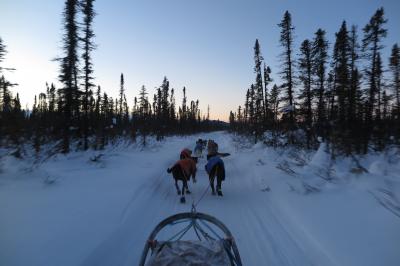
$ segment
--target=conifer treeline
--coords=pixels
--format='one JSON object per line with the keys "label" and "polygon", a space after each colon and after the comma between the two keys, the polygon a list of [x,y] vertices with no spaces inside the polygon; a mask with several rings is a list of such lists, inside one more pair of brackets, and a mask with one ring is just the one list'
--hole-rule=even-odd
{"label": "conifer treeline", "polygon": [[[344,20],[336,36],[335,42],[331,48],[326,39],[326,32],[322,29],[317,30],[312,39],[307,39],[302,42],[296,60],[293,44],[294,29],[290,13],[286,11],[282,20],[278,25],[281,30],[280,43],[283,51],[279,58],[282,64],[280,72],[282,83],[269,88],[271,69],[264,64],[263,80],[261,76],[261,65],[263,60],[260,50],[260,45],[257,39],[254,47],[255,81],[246,92],[246,98],[244,107],[239,106],[238,111],[230,113],[231,129],[237,132],[250,135],[256,141],[263,140],[272,145],[278,145],[279,136],[285,135],[287,143],[312,148],[317,146],[317,137],[328,142],[334,153],[366,153],[369,149],[382,150],[389,144],[400,144],[400,53],[398,44],[393,45],[387,72],[383,65],[381,52],[383,48],[382,42],[388,32],[385,27],[384,8],[379,8],[363,29],[363,37],[360,43],[356,26],[348,27]],[[329,52],[332,48],[331,57]]]}
{"label": "conifer treeline", "polygon": [[188,134],[201,131],[220,129],[224,125],[209,120],[209,110],[206,116],[201,114],[199,107],[199,101],[188,101],[186,94],[186,87],[183,88],[183,98],[182,103],[176,103],[174,90],[166,77],[151,100],[144,85],[140,90],[139,96],[132,99],[133,107],[129,107],[125,92],[125,81],[122,73],[120,77],[120,88],[118,97],[114,99],[102,91],[101,87],[94,84],[92,56],[91,52],[96,48],[92,23],[96,14],[93,7],[94,0],[66,0],[63,15],[63,55],[56,59],[60,66],[59,80],[63,87],[57,89],[53,84],[46,84],[46,91],[35,97],[32,110],[22,110],[18,94],[14,97],[11,92],[13,84],[5,79],[3,73],[6,68],[1,64],[7,52],[3,41],[0,37],[0,104],[0,145],[18,145],[28,140],[32,141],[35,150],[39,152],[43,144],[53,141],[60,141],[60,151],[66,153],[70,151],[72,141],[78,144],[78,149],[101,149],[119,136],[125,136],[135,141],[138,134],[142,136],[141,141],[146,145],[146,136],[155,135],[158,141],[168,134]]}

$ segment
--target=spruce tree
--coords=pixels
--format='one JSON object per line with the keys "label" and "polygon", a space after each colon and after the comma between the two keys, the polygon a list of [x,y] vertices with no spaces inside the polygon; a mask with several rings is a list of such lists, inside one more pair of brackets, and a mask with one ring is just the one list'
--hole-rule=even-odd
{"label": "spruce tree", "polygon": [[187,118],[187,104],[186,89],[187,88],[183,87],[183,94],[182,105],[180,109],[181,109],[180,116],[180,126],[181,132],[184,132]]}
{"label": "spruce tree", "polygon": [[142,119],[143,118],[148,115],[148,98],[147,96],[148,94],[144,85],[141,88],[139,95],[139,115]]}
{"label": "spruce tree", "polygon": [[172,87],[171,91],[170,100],[170,104],[168,112],[169,114],[169,120],[173,122],[174,123],[176,119],[176,110],[175,103],[176,105],[175,100],[174,90]]}
{"label": "spruce tree", "polygon": [[95,149],[99,149],[101,142],[101,136],[103,132],[103,128],[102,117],[101,109],[102,109],[101,87],[99,86],[98,85],[96,92],[95,104],[94,111],[93,122],[92,122],[95,132],[95,138],[96,138],[94,147]]}
{"label": "spruce tree", "polygon": [[272,130],[274,138],[273,140],[273,144],[276,148],[277,143],[278,123],[278,112],[280,99],[279,94],[280,94],[279,89],[279,88],[275,83],[273,87],[272,87],[269,99],[269,103],[268,105],[270,106],[272,114]]}
{"label": "spruce tree", "polygon": [[[5,44],[3,42],[2,38],[0,37],[0,65],[3,62],[4,59],[7,52]],[[0,66],[0,73],[2,72],[3,68],[1,65]]]}
{"label": "spruce tree", "polygon": [[269,84],[272,80],[271,76],[270,78],[271,71],[270,67],[265,65],[265,62],[264,64],[263,70],[264,78],[264,118],[266,125],[264,125],[268,128],[270,116],[269,117],[270,112],[268,102],[269,101],[268,96],[268,86]]}
{"label": "spruce tree", "polygon": [[255,142],[257,141],[257,137],[255,135],[256,119],[255,114],[256,116],[255,110],[256,112],[256,92],[254,84],[252,84],[249,91],[248,108],[249,124],[248,122],[249,127],[248,128],[249,132],[248,132],[251,136],[255,137]]}
{"label": "spruce tree", "polygon": [[262,75],[261,66],[263,58],[261,54],[260,47],[258,39],[256,39],[254,50],[254,61],[255,65],[254,67],[254,71],[256,75],[256,78],[254,86],[254,103],[255,101],[254,110],[254,132],[255,142],[259,139],[262,134],[264,127],[263,123],[264,121],[265,113],[264,94],[264,90],[262,82]]}
{"label": "spruce tree", "polygon": [[56,89],[53,83],[52,82],[48,91],[48,98],[47,96],[49,103],[49,112],[51,113],[55,112],[56,108]]}
{"label": "spruce tree", "polygon": [[[8,88],[11,84],[5,79],[4,75],[1,75],[0,79],[0,136],[4,134],[4,135],[8,134],[7,126],[8,128],[9,126],[11,121],[9,120],[11,119],[10,115],[11,107],[11,93]],[[3,61],[7,52],[6,47],[3,41],[0,36],[0,74],[1,74],[3,69],[4,69],[1,64]]]}
{"label": "spruce tree", "polygon": [[89,123],[89,100],[91,89],[94,85],[92,81],[93,81],[93,65],[91,55],[91,51],[95,50],[95,45],[93,39],[95,36],[92,27],[93,20],[95,16],[93,5],[94,0],[82,0],[81,5],[83,16],[83,32],[84,36],[80,39],[83,43],[83,52],[82,57],[84,65],[83,67],[84,91],[83,99],[84,121],[83,129],[84,133],[84,149],[86,150],[88,147]]}
{"label": "spruce tree", "polygon": [[242,131],[243,123],[243,119],[242,108],[239,104],[237,115],[237,119],[238,127],[236,130],[240,132]]}
{"label": "spruce tree", "polygon": [[233,130],[237,129],[236,128],[235,114],[231,111],[230,112],[229,116],[229,120],[230,128]]}
{"label": "spruce tree", "polygon": [[325,92],[326,70],[326,65],[328,61],[328,43],[325,36],[325,31],[319,28],[315,33],[315,35],[312,46],[312,58],[313,72],[315,76],[315,88],[312,93],[317,96],[317,109],[316,120],[317,118],[316,128],[317,134],[323,138],[325,138],[326,133],[325,128],[326,121]]}
{"label": "spruce tree", "polygon": [[312,57],[311,53],[312,47],[311,42],[307,39],[302,42],[300,50],[299,67],[299,73],[300,71],[299,79],[302,83],[303,87],[300,93],[299,98],[301,101],[301,107],[300,112],[303,114],[305,123],[305,130],[307,134],[307,148],[310,148],[311,143],[312,125],[313,118],[312,117],[312,107],[313,97],[311,88],[312,86]]}
{"label": "spruce tree", "polygon": [[356,98],[358,85],[359,81],[358,72],[357,68],[356,63],[359,57],[358,52],[359,46],[357,40],[357,31],[355,26],[353,24],[349,38],[350,52],[350,61],[349,65],[350,77],[350,87],[348,103],[348,123],[350,127],[353,127],[356,120],[355,114],[356,110]]}
{"label": "spruce tree", "polygon": [[[13,98],[11,91],[8,89],[11,87],[17,85],[7,81],[3,74],[0,78],[0,138],[3,134],[9,136],[12,141],[17,147],[19,152],[19,134],[22,128],[21,110],[14,109],[15,105],[19,103],[19,97],[17,93],[17,97],[18,98]],[[0,37],[0,75],[3,70],[13,70],[15,69],[2,67],[1,63],[4,59],[7,52],[4,43]],[[18,99],[17,103],[16,99]]]}
{"label": "spruce tree", "polygon": [[349,73],[350,71],[350,90],[348,96],[347,122],[347,126],[350,133],[348,137],[351,143],[349,145],[353,146],[358,154],[362,143],[366,133],[362,130],[363,126],[363,119],[364,111],[363,104],[362,92],[360,88],[361,76],[357,66],[357,62],[359,58],[359,45],[357,39],[358,39],[356,26],[353,25],[349,36],[350,54]]}
{"label": "spruce tree", "polygon": [[147,124],[150,119],[150,104],[148,98],[148,94],[145,86],[143,84],[142,86],[139,93],[139,103],[138,101],[139,107],[139,117],[137,123],[138,123],[139,131],[142,137],[142,145],[146,147],[146,139],[149,129],[148,131],[148,126]]}
{"label": "spruce tree", "polygon": [[280,99],[279,94],[279,88],[275,83],[271,90],[270,97],[269,105],[271,106],[271,109],[273,113],[273,121],[276,122],[277,122],[277,118],[279,106]]}
{"label": "spruce tree", "polygon": [[337,102],[333,106],[332,112],[334,113],[333,121],[334,128],[331,132],[332,134],[332,142],[336,150],[344,148],[344,149],[347,154],[351,152],[350,144],[351,145],[350,139],[351,133],[349,130],[348,119],[348,107],[350,87],[350,73],[349,69],[350,57],[350,40],[347,28],[347,24],[344,20],[340,29],[336,34],[336,38],[333,55],[334,89],[332,97],[337,98]]}
{"label": "spruce tree", "polygon": [[78,4],[78,0],[66,0],[63,15],[63,26],[65,32],[63,36],[63,46],[64,56],[58,59],[60,62],[60,68],[59,81],[63,84],[63,88],[61,90],[60,88],[62,100],[61,99],[63,113],[64,127],[63,134],[62,153],[68,153],[70,149],[70,145],[71,129],[77,126],[77,122],[79,113],[79,99],[80,93],[78,87],[78,72],[79,74],[78,63],[79,60],[78,55],[78,25],[77,20]]}
{"label": "spruce tree", "polygon": [[164,77],[161,87],[161,107],[160,105],[161,111],[161,117],[164,127],[168,124],[170,115],[169,110],[170,103],[169,102],[169,82],[167,78],[168,77]]}
{"label": "spruce tree", "polygon": [[336,33],[336,40],[334,48],[333,58],[334,62],[335,79],[336,89],[336,95],[338,99],[338,122],[341,126],[345,126],[348,96],[349,86],[349,50],[350,47],[349,38],[347,27],[344,20],[338,33]]}
{"label": "spruce tree", "polygon": [[376,79],[377,79],[376,83],[377,91],[376,90],[377,98],[376,117],[377,120],[381,120],[382,104],[382,97],[383,77],[383,65],[380,53],[377,54],[376,70],[377,74]]}
{"label": "spruce tree", "polygon": [[382,137],[384,141],[383,145],[386,145],[390,136],[391,132],[392,134],[389,112],[389,106],[390,102],[392,99],[391,95],[387,94],[385,89],[384,91],[383,89],[382,96],[382,126],[381,130],[383,135]]}
{"label": "spruce tree", "polygon": [[283,98],[288,105],[289,115],[289,128],[294,130],[294,103],[293,90],[294,86],[293,73],[293,55],[292,57],[293,49],[293,34],[294,28],[292,25],[292,20],[291,15],[287,10],[280,24],[277,25],[280,27],[280,44],[284,50],[281,55],[282,66],[283,70],[280,72],[282,76],[283,83],[281,87],[286,91],[286,96]]}
{"label": "spruce tree", "polygon": [[366,119],[367,131],[367,136],[366,141],[364,144],[364,153],[368,152],[367,151],[368,140],[370,139],[373,129],[374,109],[376,105],[377,83],[378,76],[377,65],[378,59],[377,61],[378,54],[383,47],[381,43],[383,39],[387,35],[387,31],[383,26],[388,22],[384,17],[384,8],[379,8],[372,17],[367,25],[363,29],[364,33],[364,37],[362,41],[362,48],[365,56],[369,61],[369,65],[366,70],[366,76],[368,79],[369,90],[368,94],[367,107]]}
{"label": "spruce tree", "polygon": [[395,135],[398,142],[399,144],[400,138],[400,51],[399,47],[397,43],[393,45],[390,58],[389,61],[389,66],[392,73],[392,86],[391,86],[394,94],[395,100],[394,111],[395,131]]}
{"label": "spruce tree", "polygon": [[244,112],[244,121],[246,125],[249,123],[249,107],[250,103],[249,105],[250,95],[250,89],[247,89],[246,93]]}
{"label": "spruce tree", "polygon": [[118,115],[119,122],[120,124],[122,120],[123,110],[123,103],[125,92],[124,84],[125,84],[124,80],[124,76],[123,73],[121,73],[120,78],[120,88],[119,92],[118,109],[117,113]]}
{"label": "spruce tree", "polygon": [[377,148],[380,150],[384,149],[385,142],[383,138],[384,138],[384,131],[383,133],[384,128],[382,118],[383,101],[382,100],[382,89],[384,85],[383,82],[383,67],[380,53],[378,51],[377,55],[376,70],[376,106],[375,111],[376,115],[375,120],[376,120],[375,125],[375,136]]}
{"label": "spruce tree", "polygon": [[[13,100],[12,109],[12,121],[13,121],[11,125],[12,126],[11,135],[11,139],[13,140],[14,144],[18,144],[17,145],[21,144],[20,137],[21,139],[23,129],[24,127],[24,114],[21,109],[21,105],[20,100],[18,92]],[[47,110],[47,106],[44,106],[45,110],[46,112]]]}

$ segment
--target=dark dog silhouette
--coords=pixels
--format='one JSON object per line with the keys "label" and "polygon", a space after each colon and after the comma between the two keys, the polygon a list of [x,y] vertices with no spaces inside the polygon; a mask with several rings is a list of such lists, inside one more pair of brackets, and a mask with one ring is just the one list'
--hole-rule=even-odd
{"label": "dark dog silhouette", "polygon": [[[215,195],[215,191],[214,182],[216,178],[217,180],[217,185],[216,189],[219,196],[223,196],[222,191],[222,183],[225,179],[225,170],[224,163],[220,157],[221,156],[217,155],[209,158],[208,157],[208,161],[205,167],[205,169],[209,176],[209,180],[212,191],[212,194]],[[228,156],[230,154],[223,154],[224,156]]]}
{"label": "dark dog silhouette", "polygon": [[[193,179],[194,184],[196,181],[196,174],[197,170],[196,165],[196,160],[193,158],[186,158],[178,161],[170,168],[167,169],[167,172],[172,174],[175,181],[175,186],[177,190],[178,195],[181,195],[180,201],[183,203],[186,201],[185,198],[185,191],[187,195],[191,193],[190,192],[188,186],[188,181],[189,183],[191,176]],[[178,183],[179,180],[182,181],[182,187],[180,190]]]}

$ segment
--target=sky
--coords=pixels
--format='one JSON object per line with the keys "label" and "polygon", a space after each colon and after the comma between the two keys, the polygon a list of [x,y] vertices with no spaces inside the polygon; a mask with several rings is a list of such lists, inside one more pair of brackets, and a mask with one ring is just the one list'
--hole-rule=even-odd
{"label": "sky", "polygon": [[[201,109],[205,113],[209,104],[212,119],[228,120],[229,110],[236,110],[239,105],[243,105],[246,90],[255,80],[253,69],[253,50],[255,39],[259,39],[263,56],[267,65],[271,66],[273,79],[279,83],[279,61],[278,56],[282,50],[279,46],[279,30],[278,26],[285,11],[289,9],[295,29],[295,55],[298,54],[300,43],[307,38],[311,39],[318,28],[325,29],[332,49],[335,35],[344,19],[350,25],[354,24],[358,26],[360,40],[362,36],[362,29],[379,7],[383,6],[387,20],[388,35],[384,42],[386,48],[382,54],[387,63],[392,45],[400,42],[400,0],[338,0],[334,1],[314,0],[247,0],[105,0],[96,0],[94,5],[97,13],[94,21],[95,41],[98,48],[93,52],[95,84],[100,85],[108,95],[114,97],[118,95],[120,74],[124,73],[127,98],[130,106],[143,84],[153,96],[156,87],[160,86],[165,75],[169,79],[171,87],[175,89],[177,103],[181,103],[182,89],[186,85],[188,100],[199,100]],[[62,55],[61,40],[63,31],[61,14],[64,7],[64,0],[0,0],[0,36],[7,47],[8,52],[3,67],[15,67],[16,71],[4,73],[7,79],[20,85],[12,89],[14,94],[18,92],[24,107],[33,103],[34,95],[45,91],[45,82],[52,83],[60,86],[57,80],[59,64],[52,60]]]}

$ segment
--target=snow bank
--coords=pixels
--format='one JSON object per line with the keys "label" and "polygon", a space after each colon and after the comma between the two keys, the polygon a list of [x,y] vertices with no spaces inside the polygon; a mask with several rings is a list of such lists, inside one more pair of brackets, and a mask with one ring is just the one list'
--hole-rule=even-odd
{"label": "snow bank", "polygon": [[310,162],[309,163],[310,166],[319,167],[329,167],[330,156],[327,152],[327,147],[326,143],[322,142],[319,147],[318,149],[313,156]]}
{"label": "snow bank", "polygon": [[[262,144],[243,143],[239,138],[223,132],[184,137],[171,137],[160,143],[148,138],[148,148],[124,143],[108,147],[103,151],[74,152],[66,156],[60,155],[43,160],[33,166],[34,158],[21,160],[2,154],[0,166],[0,265],[80,265],[84,266],[121,265],[133,265],[137,264],[148,235],[157,223],[171,214],[190,210],[192,202],[196,202],[205,193],[196,210],[213,215],[225,223],[235,237],[244,265],[377,265],[398,266],[400,261],[398,249],[400,245],[400,160],[395,152],[382,155],[372,154],[357,159],[359,164],[369,172],[351,172],[357,165],[352,158],[331,160],[323,142],[315,153],[286,148],[271,149]],[[182,148],[187,147],[193,148],[198,138],[213,139],[218,143],[221,152],[230,152],[231,156],[223,158],[226,169],[226,179],[221,186],[225,197],[212,196],[208,188],[208,177],[204,171],[205,158],[200,158],[196,184],[189,183],[192,194],[187,196],[187,204],[181,204],[171,176],[165,170],[176,161]]]}

